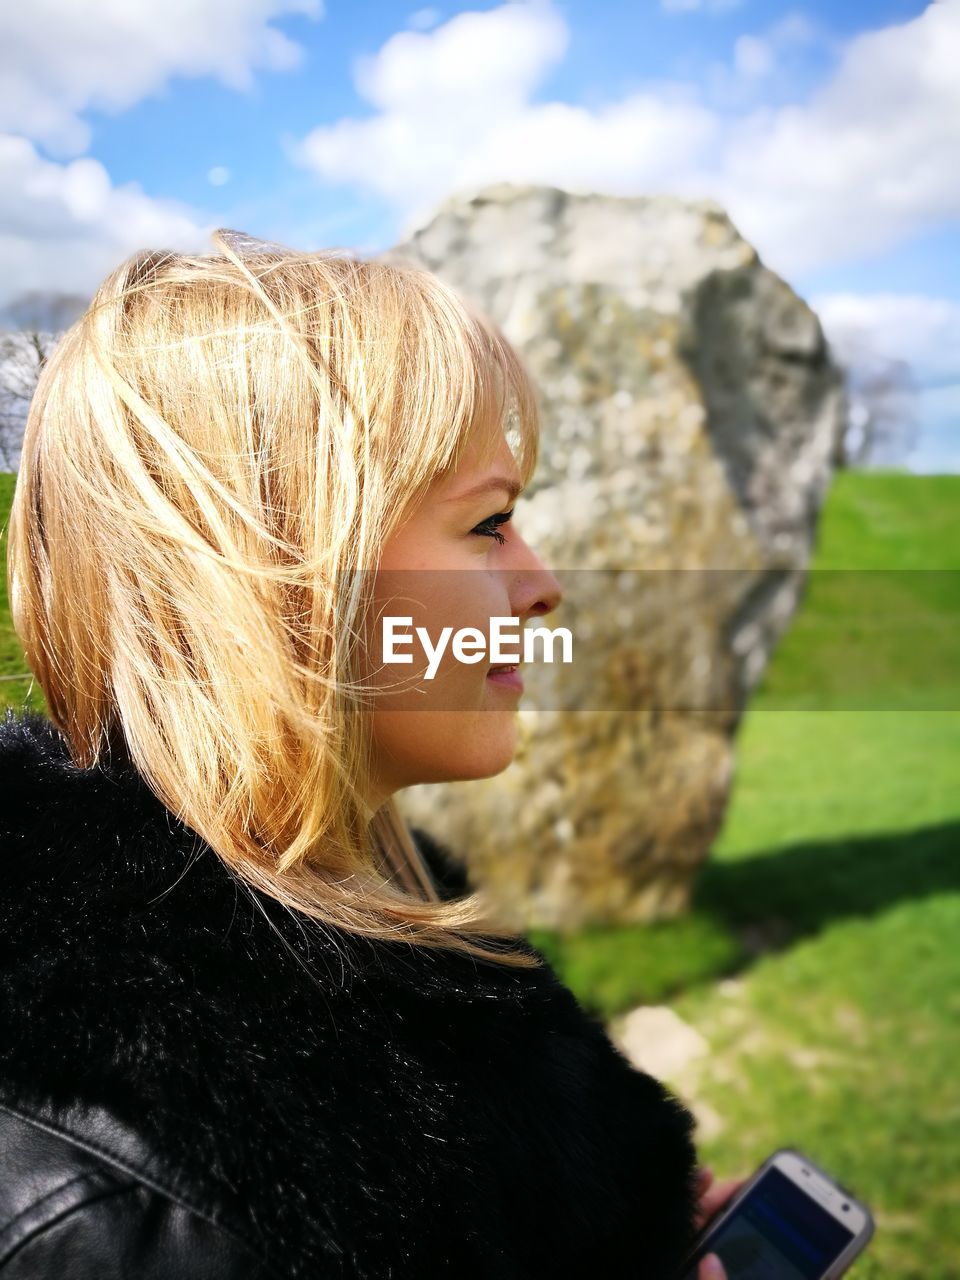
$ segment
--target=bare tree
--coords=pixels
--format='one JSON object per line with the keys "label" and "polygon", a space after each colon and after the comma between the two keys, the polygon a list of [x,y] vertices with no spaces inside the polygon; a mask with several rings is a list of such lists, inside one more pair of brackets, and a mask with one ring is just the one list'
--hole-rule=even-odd
{"label": "bare tree", "polygon": [[75,295],[34,291],[21,295],[0,311],[0,446],[0,470],[17,471],[27,412],[45,363],[61,335],[85,308],[87,300]]}
{"label": "bare tree", "polygon": [[846,370],[847,389],[849,408],[848,423],[836,462],[839,467],[861,468],[902,463],[913,448],[919,435],[917,404],[918,387],[909,363],[903,359],[879,355],[874,352],[860,351],[850,358]]}

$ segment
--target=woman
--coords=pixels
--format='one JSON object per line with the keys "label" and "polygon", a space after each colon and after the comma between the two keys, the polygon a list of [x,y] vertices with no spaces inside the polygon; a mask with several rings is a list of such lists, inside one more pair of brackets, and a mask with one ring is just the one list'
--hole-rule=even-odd
{"label": "woman", "polygon": [[561,587],[510,524],[504,498],[530,480],[538,445],[535,395],[516,355],[492,324],[426,272],[326,253],[300,256],[221,232],[209,257],[142,252],[112,274],[50,359],[31,407],[8,532],[8,586],[15,625],[50,714],[8,715],[0,730],[5,887],[0,918],[0,1280],[61,1274],[77,1277],[495,1277],[671,1275],[692,1235],[740,1183],[709,1189],[695,1166],[691,1113],[655,1079],[632,1068],[528,942],[498,925],[483,894],[468,892],[441,845],[404,825],[393,796],[414,783],[492,776],[513,758],[517,695],[478,666],[445,658],[436,676],[383,662],[382,617],[407,616],[431,635],[509,615],[524,623],[557,607]]}

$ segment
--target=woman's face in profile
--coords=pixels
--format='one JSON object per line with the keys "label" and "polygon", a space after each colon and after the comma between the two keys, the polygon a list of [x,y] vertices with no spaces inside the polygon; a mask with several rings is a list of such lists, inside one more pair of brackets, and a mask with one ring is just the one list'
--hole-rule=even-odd
{"label": "woman's face in profile", "polygon": [[[372,716],[374,792],[370,799],[374,810],[398,789],[419,783],[488,777],[505,769],[516,750],[516,712],[522,694],[490,678],[491,617],[517,617],[515,625],[502,624],[507,634],[520,636],[518,645],[503,643],[503,652],[523,656],[522,631],[529,619],[551,612],[562,599],[562,588],[511,522],[496,519],[513,507],[513,496],[500,480],[520,486],[515,460],[504,438],[493,462],[480,466],[476,444],[468,451],[459,469],[434,481],[422,503],[385,544],[376,576],[373,636],[368,650],[369,682],[377,691]],[[410,618],[410,623],[397,624],[397,633],[413,639],[395,650],[413,658],[412,664],[384,664],[383,616]],[[453,636],[464,628],[477,628],[486,640],[474,665],[461,661],[453,651]],[[431,658],[415,629],[422,627],[436,648],[446,627],[452,629],[432,680],[426,677]]]}

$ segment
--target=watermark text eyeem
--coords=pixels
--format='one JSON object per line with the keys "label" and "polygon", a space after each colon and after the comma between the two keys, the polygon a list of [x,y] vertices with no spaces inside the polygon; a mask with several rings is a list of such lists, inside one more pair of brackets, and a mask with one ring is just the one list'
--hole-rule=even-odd
{"label": "watermark text eyeem", "polygon": [[433,679],[449,646],[456,660],[472,665],[487,660],[492,664],[526,663],[538,660],[553,664],[555,641],[561,643],[561,662],[572,663],[572,635],[568,628],[533,627],[523,630],[523,657],[519,656],[520,633],[518,617],[491,617],[488,655],[488,637],[479,628],[467,627],[455,631],[449,626],[443,628],[435,645],[424,627],[412,628],[412,617],[383,616],[383,660],[385,664],[413,664],[413,653],[399,653],[398,646],[411,647],[415,634],[428,658],[427,679]]}

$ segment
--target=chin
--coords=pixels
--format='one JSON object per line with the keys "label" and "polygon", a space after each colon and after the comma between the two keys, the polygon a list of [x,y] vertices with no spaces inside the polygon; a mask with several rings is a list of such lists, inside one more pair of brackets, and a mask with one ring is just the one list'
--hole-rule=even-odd
{"label": "chin", "polygon": [[517,735],[515,725],[511,722],[511,726],[498,735],[497,740],[486,743],[483,751],[477,753],[470,776],[478,778],[493,776],[500,773],[512,763],[515,757],[517,748]]}
{"label": "chin", "polygon": [[438,762],[439,770],[447,780],[476,780],[497,775],[509,767],[515,758],[517,747],[517,735],[515,723],[512,717],[506,724],[502,717],[485,713],[478,718],[480,722],[474,733],[467,732],[457,745],[457,749],[446,752],[442,761]]}

